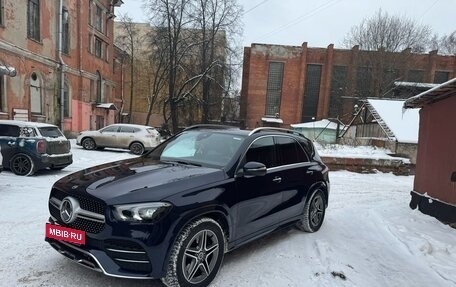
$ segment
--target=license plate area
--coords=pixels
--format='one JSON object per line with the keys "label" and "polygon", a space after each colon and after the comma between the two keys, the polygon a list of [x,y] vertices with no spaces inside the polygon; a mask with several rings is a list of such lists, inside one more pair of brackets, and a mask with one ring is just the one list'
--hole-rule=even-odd
{"label": "license plate area", "polygon": [[79,230],[49,223],[47,223],[46,226],[46,230],[45,234],[46,238],[48,238],[65,241],[68,242],[80,245],[85,245],[86,241],[86,232],[84,231]]}

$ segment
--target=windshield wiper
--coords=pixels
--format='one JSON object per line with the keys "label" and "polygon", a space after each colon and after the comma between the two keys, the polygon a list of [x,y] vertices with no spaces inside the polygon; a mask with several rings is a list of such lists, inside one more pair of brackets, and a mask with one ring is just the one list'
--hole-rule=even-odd
{"label": "windshield wiper", "polygon": [[201,164],[194,163],[180,160],[173,160],[171,161],[167,161],[165,162],[176,163],[184,165],[190,165],[194,166],[201,167]]}

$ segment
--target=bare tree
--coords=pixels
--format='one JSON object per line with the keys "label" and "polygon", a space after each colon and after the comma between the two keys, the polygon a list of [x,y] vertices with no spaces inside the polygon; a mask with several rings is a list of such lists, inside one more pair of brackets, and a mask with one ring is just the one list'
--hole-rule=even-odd
{"label": "bare tree", "polygon": [[449,55],[456,55],[456,30],[449,34],[450,35],[445,35],[441,37],[440,38],[437,34],[433,36],[432,40],[432,46],[434,50],[438,50],[440,54]]}
{"label": "bare tree", "polygon": [[431,30],[429,26],[419,24],[410,19],[389,14],[379,9],[372,17],[365,18],[359,25],[353,27],[344,40],[344,46],[351,47],[358,46],[360,51],[357,54],[357,83],[353,90],[356,97],[360,98],[369,97],[382,97],[390,93],[395,81],[403,80],[404,72],[406,68],[406,64],[412,52],[422,53],[429,49],[431,42]]}
{"label": "bare tree", "polygon": [[389,52],[399,52],[404,50],[410,48],[412,52],[424,52],[429,45],[432,31],[430,27],[426,25],[420,25],[416,22],[408,18],[388,14],[380,9],[371,17],[363,19],[359,25],[353,27],[344,40],[344,46],[351,47],[359,44],[360,50],[374,51],[383,50]]}
{"label": "bare tree", "polygon": [[141,41],[140,37],[135,25],[132,21],[131,17],[126,14],[120,16],[119,26],[119,35],[116,37],[115,42],[121,49],[127,52],[129,61],[130,75],[130,88],[129,111],[129,115],[128,122],[131,123],[135,94],[135,81],[136,57],[137,51],[141,45]]}
{"label": "bare tree", "polygon": [[[151,48],[149,58],[149,63],[148,67],[150,88],[149,86],[150,93],[147,98],[148,104],[146,120],[145,124],[149,125],[150,120],[153,109],[155,105],[161,98],[163,92],[166,86],[166,82],[168,74],[168,68],[169,68],[167,60],[166,49],[163,49],[165,39],[161,34],[165,32],[160,29],[153,29],[149,34],[150,43],[149,46]],[[166,116],[166,110],[165,108],[163,113],[164,117],[165,124],[168,120]]]}
{"label": "bare tree", "polygon": [[[236,0],[198,0],[194,1],[195,11],[195,24],[201,44],[198,46],[201,54],[200,61],[200,74],[204,73],[210,66],[214,66],[207,73],[202,82],[202,111],[201,122],[206,123],[214,116],[220,117],[220,110],[222,107],[222,100],[224,92],[229,84],[224,82],[228,78],[224,77],[224,73],[231,72],[226,69],[231,63],[227,61],[231,42],[229,39],[240,35],[240,21],[242,9],[238,4]],[[219,112],[211,116],[210,111],[212,106],[218,107]],[[213,95],[220,95],[219,97]]]}
{"label": "bare tree", "polygon": [[[145,5],[148,9],[151,22],[156,29],[163,31],[161,45],[156,47],[163,50],[161,54],[165,62],[167,82],[167,94],[163,102],[163,112],[165,123],[170,117],[173,132],[177,131],[179,124],[189,124],[198,121],[207,122],[210,117],[211,106],[217,106],[219,120],[223,94],[227,86],[224,74],[227,68],[226,60],[229,47],[227,41],[238,28],[241,11],[240,7],[235,0],[145,0]],[[213,97],[215,93],[221,96]]]}

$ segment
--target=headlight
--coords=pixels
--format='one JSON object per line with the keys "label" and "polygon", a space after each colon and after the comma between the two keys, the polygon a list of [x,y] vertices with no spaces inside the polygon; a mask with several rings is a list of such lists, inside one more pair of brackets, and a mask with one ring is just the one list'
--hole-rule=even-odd
{"label": "headlight", "polygon": [[155,202],[151,203],[146,203],[134,204],[120,205],[114,206],[113,213],[115,218],[120,221],[136,222],[141,223],[148,223],[157,221],[167,213],[171,207],[171,204],[163,202]]}

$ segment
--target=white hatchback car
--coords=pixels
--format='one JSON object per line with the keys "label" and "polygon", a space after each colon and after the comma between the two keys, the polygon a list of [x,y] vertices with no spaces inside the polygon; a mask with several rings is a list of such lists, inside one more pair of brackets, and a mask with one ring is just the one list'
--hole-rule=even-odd
{"label": "white hatchback car", "polygon": [[113,124],[96,131],[84,131],[79,134],[76,143],[85,149],[89,150],[98,149],[102,149],[106,147],[113,148],[129,149],[133,154],[140,155],[144,153],[144,151],[152,149],[160,143],[160,134],[155,128],[148,126],[129,124]]}

